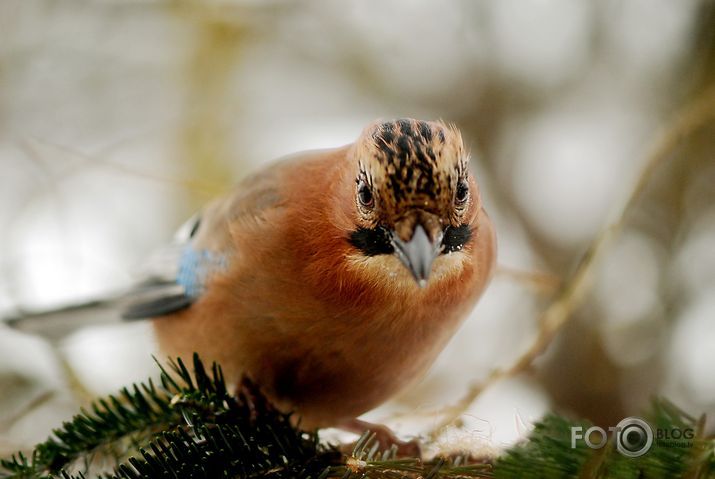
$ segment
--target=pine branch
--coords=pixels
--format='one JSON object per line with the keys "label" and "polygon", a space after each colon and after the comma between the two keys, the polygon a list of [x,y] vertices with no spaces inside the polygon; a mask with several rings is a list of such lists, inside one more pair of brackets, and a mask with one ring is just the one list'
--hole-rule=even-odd
{"label": "pine branch", "polygon": [[145,385],[133,385],[131,389],[126,388],[121,391],[118,397],[114,396],[99,400],[93,404],[90,411],[83,409],[71,421],[63,423],[62,427],[53,431],[53,436],[36,447],[30,460],[19,454],[8,461],[1,461],[0,465],[9,471],[11,475],[3,475],[0,471],[0,477],[16,478],[47,477],[59,471],[80,457],[86,459],[105,452],[117,458],[121,455],[116,449],[127,448],[129,444],[135,443],[160,431],[177,420],[178,411],[170,407],[169,391],[157,388],[150,379]]}
{"label": "pine branch", "polygon": [[489,465],[465,465],[442,459],[424,463],[419,459],[397,459],[392,450],[378,454],[377,443],[365,434],[357,444],[353,456],[345,461],[336,447],[320,444],[317,432],[303,432],[293,425],[288,414],[280,412],[267,402],[253,383],[244,380],[236,395],[229,393],[220,368],[214,364],[210,375],[195,354],[192,374],[180,359],[171,363],[171,372],[159,365],[161,372],[159,387],[150,382],[122,390],[119,396],[98,400],[89,411],[84,410],[53,433],[52,437],[37,446],[31,458],[19,454],[0,462],[0,479],[86,479],[91,476],[93,456],[109,451],[115,465],[113,473],[97,476],[111,479],[208,478],[252,478],[256,477],[289,478],[367,477],[380,478],[411,477],[434,478],[481,477]]}
{"label": "pine branch", "polygon": [[[0,479],[123,479],[294,478],[451,479],[475,477],[518,478],[674,478],[701,479],[715,477],[715,440],[703,436],[704,418],[696,420],[664,400],[655,401],[647,420],[656,435],[652,447],[641,457],[627,457],[617,450],[614,435],[601,449],[592,449],[582,440],[572,445],[572,427],[585,431],[592,425],[586,422],[574,422],[555,415],[548,416],[536,425],[528,440],[510,449],[492,464],[464,457],[436,458],[430,461],[396,457],[396,449],[380,451],[374,437],[366,433],[357,442],[350,456],[345,458],[336,447],[319,443],[318,432],[305,432],[295,427],[290,415],[276,410],[250,381],[244,381],[235,393],[229,393],[219,366],[214,365],[208,373],[198,357],[193,358],[193,373],[178,359],[167,372],[161,365],[160,385],[149,381],[100,400],[54,431],[50,438],[37,446],[30,458],[19,453],[8,460],[0,461]],[[112,465],[110,473],[99,474],[92,471],[97,456],[108,456]],[[675,442],[662,431],[691,431],[692,437]]]}
{"label": "pine branch", "polygon": [[195,379],[180,359],[171,363],[173,374],[168,372],[159,364],[161,385],[157,387],[151,379],[145,383],[122,389],[119,395],[97,400],[88,411],[84,409],[70,421],[65,423],[46,441],[36,446],[31,459],[18,454],[9,460],[0,461],[0,466],[8,471],[0,474],[2,478],[48,477],[70,467],[75,460],[83,460],[87,471],[95,456],[107,455],[117,461],[134,451],[134,445],[146,443],[157,434],[192,419],[196,421],[208,419],[219,410],[216,406],[227,401],[232,402],[236,400],[228,393],[220,368],[214,366],[211,377],[205,370],[200,360],[194,357]]}
{"label": "pine branch", "polygon": [[714,439],[703,437],[703,418],[697,421],[664,399],[656,399],[646,419],[654,434],[652,446],[642,456],[629,457],[619,452],[616,445],[618,434],[611,434],[609,441],[600,449],[589,448],[584,441],[578,441],[572,449],[572,427],[581,427],[585,432],[593,425],[585,422],[572,422],[555,415],[549,415],[536,425],[528,441],[512,448],[494,464],[495,477],[499,479],[528,479],[533,478],[554,479],[580,477],[597,479],[602,478],[636,479],[677,478],[702,479],[715,477]]}

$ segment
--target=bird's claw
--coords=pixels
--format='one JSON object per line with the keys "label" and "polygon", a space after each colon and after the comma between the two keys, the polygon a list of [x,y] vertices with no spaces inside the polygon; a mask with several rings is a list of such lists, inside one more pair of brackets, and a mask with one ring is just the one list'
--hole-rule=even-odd
{"label": "bird's claw", "polygon": [[[397,437],[393,431],[386,426],[355,419],[342,425],[341,429],[360,434],[367,432],[372,433],[372,438],[373,444],[377,442],[379,450],[386,451],[394,448],[396,458],[397,457],[421,458],[421,447],[419,441],[415,439],[404,441]],[[342,450],[348,454],[352,454],[354,448],[357,443],[347,444]]]}

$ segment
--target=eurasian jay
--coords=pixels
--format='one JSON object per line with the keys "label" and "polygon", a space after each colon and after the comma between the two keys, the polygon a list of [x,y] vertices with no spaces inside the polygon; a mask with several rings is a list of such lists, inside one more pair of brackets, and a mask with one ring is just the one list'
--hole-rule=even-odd
{"label": "eurasian jay", "polygon": [[441,122],[401,119],[371,123],[354,143],[335,149],[306,152],[285,158],[242,181],[231,193],[214,201],[184,227],[185,234],[169,258],[174,267],[170,273],[158,271],[131,294],[132,304],[123,312],[126,319],[152,318],[160,350],[167,356],[188,358],[197,351],[204,361],[218,361],[228,381],[238,382],[241,375],[248,375],[279,408],[295,412],[304,428],[335,426],[358,430],[363,424],[355,418],[393,396],[425,372],[471,310],[489,282],[495,263],[495,235],[481,199],[459,131]]}

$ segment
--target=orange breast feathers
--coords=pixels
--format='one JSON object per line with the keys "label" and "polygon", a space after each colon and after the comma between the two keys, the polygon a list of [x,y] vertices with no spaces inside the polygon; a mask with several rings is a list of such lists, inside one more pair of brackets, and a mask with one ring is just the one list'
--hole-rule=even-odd
{"label": "orange breast feathers", "polygon": [[187,356],[196,351],[207,359],[220,361],[230,381],[249,374],[277,404],[302,416],[304,425],[339,425],[380,404],[425,372],[490,282],[496,256],[494,231],[483,206],[458,129],[441,123],[404,119],[370,124],[354,144],[336,150],[309,152],[280,162],[239,185],[233,194],[208,208],[191,246],[226,252],[230,266],[209,279],[201,295],[188,307],[155,320],[158,341],[167,354]]}

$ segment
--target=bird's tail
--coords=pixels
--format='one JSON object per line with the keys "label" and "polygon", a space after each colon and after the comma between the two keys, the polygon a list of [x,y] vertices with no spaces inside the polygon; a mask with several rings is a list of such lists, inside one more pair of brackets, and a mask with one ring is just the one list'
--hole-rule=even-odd
{"label": "bird's tail", "polygon": [[42,310],[20,310],[0,320],[15,329],[26,332],[39,335],[54,341],[58,341],[76,330],[89,325],[116,323],[121,320],[121,309],[120,302],[121,295],[114,295],[103,299],[68,305],[62,307]]}

